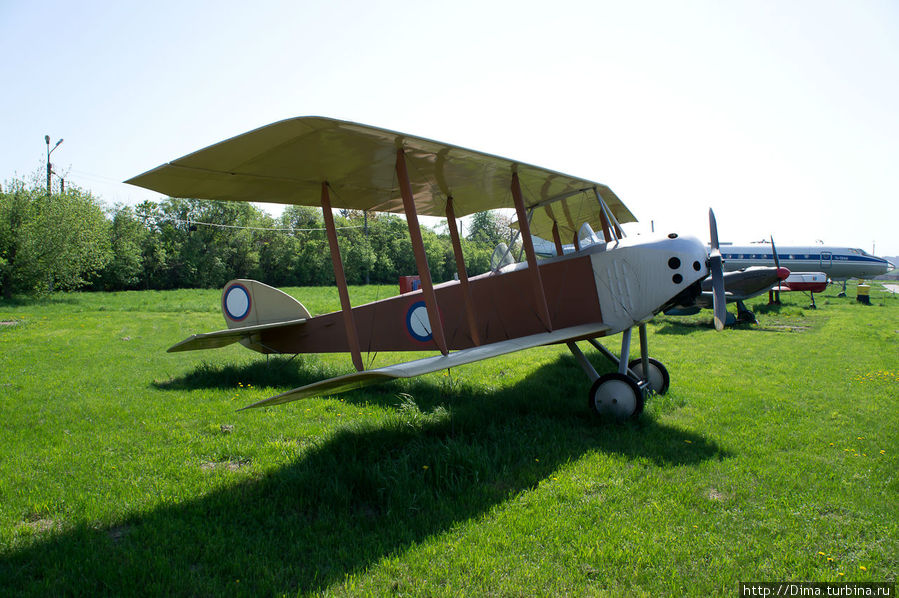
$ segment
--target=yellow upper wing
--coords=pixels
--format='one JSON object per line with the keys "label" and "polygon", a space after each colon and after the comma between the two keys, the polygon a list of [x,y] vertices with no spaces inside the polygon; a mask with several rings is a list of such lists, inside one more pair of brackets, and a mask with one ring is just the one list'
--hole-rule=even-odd
{"label": "yellow upper wing", "polygon": [[484,210],[514,207],[510,189],[511,172],[518,171],[526,207],[532,207],[597,186],[619,223],[636,221],[632,214],[608,187],[595,182],[483,153],[409,135],[350,122],[320,117],[300,117],[277,122],[213,145],[153,169],[126,182],[175,197],[278,203],[321,206],[321,182],[329,182],[332,207],[339,208],[403,213],[403,205],[395,173],[396,149],[404,149],[416,207],[420,215],[445,216],[446,198],[452,196],[456,215],[461,216]]}

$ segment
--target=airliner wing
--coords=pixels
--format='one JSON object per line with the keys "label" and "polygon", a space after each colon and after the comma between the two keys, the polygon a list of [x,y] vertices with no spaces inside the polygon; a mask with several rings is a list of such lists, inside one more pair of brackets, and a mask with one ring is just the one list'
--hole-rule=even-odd
{"label": "airliner wing", "polygon": [[595,337],[609,330],[610,326],[600,323],[595,323],[565,328],[546,333],[541,333],[458,351],[445,355],[434,356],[367,371],[353,373],[306,385],[244,407],[244,409],[275,405],[310,397],[328,395],[352,390],[398,378],[409,378],[530,348],[573,340]]}

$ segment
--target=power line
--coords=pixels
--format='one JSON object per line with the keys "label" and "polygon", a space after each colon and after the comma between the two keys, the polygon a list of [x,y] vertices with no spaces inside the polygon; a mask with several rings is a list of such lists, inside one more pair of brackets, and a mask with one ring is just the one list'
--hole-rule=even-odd
{"label": "power line", "polygon": [[[293,227],[287,228],[260,227],[233,225],[205,222],[188,219],[183,219],[172,217],[164,217],[160,219],[190,225],[199,225],[219,228],[266,231],[285,232],[305,232],[322,231],[327,230],[323,227],[311,228],[297,228]],[[339,230],[348,229],[361,228],[365,225],[350,225],[346,226],[335,227]]]}

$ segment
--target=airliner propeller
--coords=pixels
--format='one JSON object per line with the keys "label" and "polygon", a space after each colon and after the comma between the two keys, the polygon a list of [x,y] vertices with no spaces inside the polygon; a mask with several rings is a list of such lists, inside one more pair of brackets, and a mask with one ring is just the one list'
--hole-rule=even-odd
{"label": "airliner propeller", "polygon": [[780,267],[779,259],[775,244],[774,241],[773,236],[772,234],[770,238],[772,247],[773,257],[775,263],[775,267],[779,269]]}
{"label": "airliner propeller", "polygon": [[790,270],[785,267],[781,267],[776,247],[772,235],[771,238],[772,249],[775,266],[777,269],[777,274],[778,278],[782,281],[787,279],[790,275]]}
{"label": "airliner propeller", "polygon": [[723,272],[723,262],[719,247],[716,219],[711,207],[709,211],[710,234],[711,236],[709,266],[712,278],[714,322],[716,330],[720,331],[724,328],[726,316],[726,302]]}

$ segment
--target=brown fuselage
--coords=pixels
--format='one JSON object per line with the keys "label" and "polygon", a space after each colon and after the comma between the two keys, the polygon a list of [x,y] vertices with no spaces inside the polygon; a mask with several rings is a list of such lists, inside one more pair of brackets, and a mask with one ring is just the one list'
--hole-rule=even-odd
{"label": "brown fuselage", "polygon": [[[538,312],[532,280],[527,268],[502,273],[490,273],[469,279],[469,285],[480,344],[487,344],[547,331],[548,327],[542,322]],[[539,264],[552,329],[602,321],[602,317],[591,260],[588,255],[562,257]],[[437,348],[433,339],[421,339],[420,329],[415,329],[409,322],[410,311],[420,303],[418,314],[423,313],[423,296],[420,290],[352,308],[352,312],[358,332],[362,352],[387,351],[431,351]],[[262,331],[260,341],[269,350],[280,353],[321,353],[349,351],[343,313],[333,312],[311,318],[302,324]],[[438,306],[449,350],[456,350],[474,347],[465,309],[462,285],[456,281],[435,286]]]}

